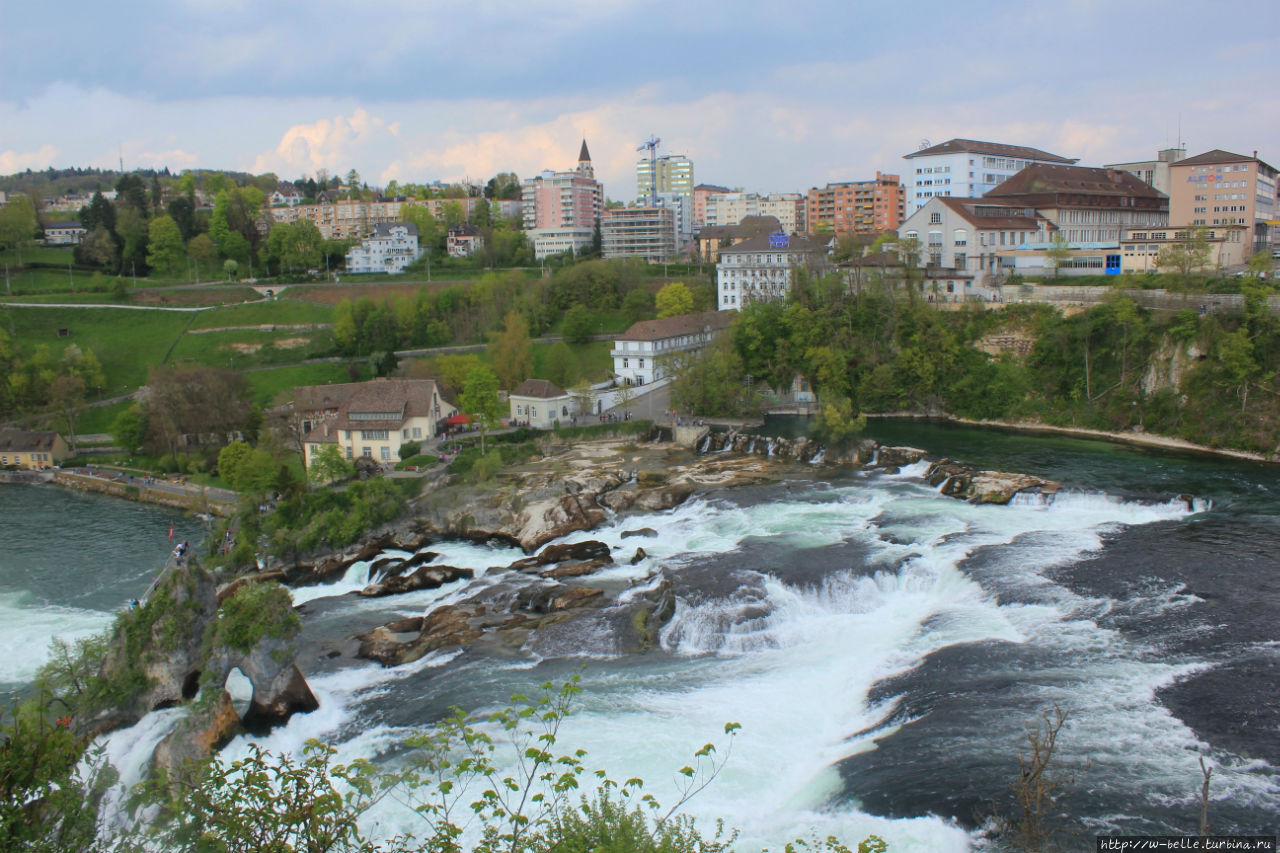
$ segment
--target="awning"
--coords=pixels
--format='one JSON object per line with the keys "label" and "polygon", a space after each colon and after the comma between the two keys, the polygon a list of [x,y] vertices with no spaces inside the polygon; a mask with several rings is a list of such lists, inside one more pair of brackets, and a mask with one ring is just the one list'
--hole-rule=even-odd
{"label": "awning", "polygon": [[444,422],[447,426],[452,426],[465,424],[469,424],[472,420],[470,415],[462,413],[449,417]]}

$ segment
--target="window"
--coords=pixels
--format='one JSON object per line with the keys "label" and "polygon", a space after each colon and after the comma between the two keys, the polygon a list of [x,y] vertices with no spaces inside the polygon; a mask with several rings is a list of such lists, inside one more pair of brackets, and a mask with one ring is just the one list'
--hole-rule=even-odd
{"label": "window", "polygon": [[381,450],[381,459],[384,461],[390,461],[390,448],[387,446],[382,446],[380,450]]}
{"label": "window", "polygon": [[929,224],[941,224],[941,213],[936,211],[931,213],[930,217]]}
{"label": "window", "polygon": [[409,437],[409,430],[410,429],[406,428],[402,430],[402,439],[408,439]]}
{"label": "window", "polygon": [[346,458],[349,460],[353,458],[353,448],[349,446],[345,448]]}
{"label": "window", "polygon": [[629,367],[629,359],[624,357],[623,360],[623,367],[624,369]]}
{"label": "window", "polygon": [[361,440],[388,440],[389,436],[389,430],[361,430]]}
{"label": "window", "polygon": [[645,362],[644,358],[640,358],[639,360],[638,367],[642,369],[645,367]]}
{"label": "window", "polygon": [[414,427],[412,430],[412,436],[415,440],[421,438],[422,431],[420,427]]}
{"label": "window", "polygon": [[529,406],[529,414],[531,418],[537,416],[536,410],[536,406]]}

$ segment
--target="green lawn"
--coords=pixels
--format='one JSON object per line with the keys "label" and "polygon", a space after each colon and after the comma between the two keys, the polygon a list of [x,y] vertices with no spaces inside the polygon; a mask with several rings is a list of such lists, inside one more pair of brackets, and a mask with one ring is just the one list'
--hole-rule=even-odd
{"label": "green lawn", "polygon": [[[192,315],[184,312],[94,308],[44,308],[0,307],[0,326],[11,334],[20,352],[28,356],[38,345],[45,344],[57,355],[72,343],[84,350],[92,350],[102,365],[107,383],[103,390],[105,396],[119,394],[145,383],[150,366],[159,364],[170,346],[176,341]],[[67,337],[58,337],[59,329],[67,329]]]}
{"label": "green lawn", "polygon": [[90,408],[84,411],[76,421],[76,430],[78,434],[93,434],[110,433],[112,424],[118,414],[133,405],[132,400],[128,400],[110,405]]}
{"label": "green lawn", "polygon": [[[351,382],[346,363],[320,363],[293,366],[264,370],[252,371],[245,374],[250,384],[254,400],[264,406],[272,405],[287,392],[289,397],[296,386]],[[365,380],[372,377],[367,365],[361,363],[359,380]]]}
{"label": "green lawn", "polygon": [[201,313],[192,324],[192,329],[219,328],[231,326],[273,324],[332,324],[334,311],[331,306],[299,300],[282,299],[268,302],[264,301],[245,304],[231,305]]}
{"label": "green lawn", "polygon": [[[295,330],[284,330],[273,332],[250,330],[232,330],[183,335],[173,351],[168,364],[179,366],[188,363],[241,370],[248,368],[276,364],[292,364],[307,358],[311,351],[312,333]],[[281,347],[274,346],[278,342],[284,343]],[[326,333],[326,346],[329,339]]]}

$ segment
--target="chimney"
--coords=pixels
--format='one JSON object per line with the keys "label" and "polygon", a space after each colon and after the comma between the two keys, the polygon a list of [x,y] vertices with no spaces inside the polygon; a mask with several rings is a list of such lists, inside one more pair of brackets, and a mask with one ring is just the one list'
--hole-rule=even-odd
{"label": "chimney", "polygon": [[1256,159],[1258,155],[1258,150],[1254,148],[1253,153],[1253,158]]}

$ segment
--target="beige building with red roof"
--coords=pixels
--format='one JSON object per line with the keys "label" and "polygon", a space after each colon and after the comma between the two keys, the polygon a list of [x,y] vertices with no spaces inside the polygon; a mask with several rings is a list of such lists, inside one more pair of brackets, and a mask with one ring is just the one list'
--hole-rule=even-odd
{"label": "beige building with red roof", "polygon": [[326,444],[336,444],[345,458],[350,460],[362,455],[390,465],[401,460],[400,447],[403,442],[432,440],[441,429],[445,420],[458,410],[441,396],[435,380],[383,378],[367,382],[298,387],[294,394],[294,414],[303,443],[305,463],[309,466],[315,454]]}

